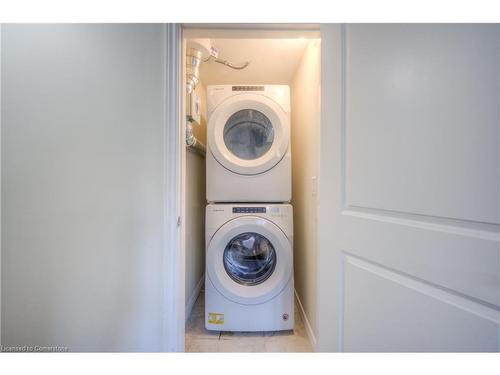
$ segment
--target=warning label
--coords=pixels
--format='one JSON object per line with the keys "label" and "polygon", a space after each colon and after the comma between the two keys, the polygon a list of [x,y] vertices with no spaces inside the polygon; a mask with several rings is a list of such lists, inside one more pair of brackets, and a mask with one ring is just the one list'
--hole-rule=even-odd
{"label": "warning label", "polygon": [[216,324],[220,325],[224,324],[224,314],[220,313],[208,313],[208,323],[211,324]]}

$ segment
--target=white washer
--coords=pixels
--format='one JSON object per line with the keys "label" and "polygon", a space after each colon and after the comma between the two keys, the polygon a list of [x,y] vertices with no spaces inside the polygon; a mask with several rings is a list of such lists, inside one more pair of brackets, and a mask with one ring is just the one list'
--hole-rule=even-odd
{"label": "white washer", "polygon": [[225,331],[272,331],[293,329],[294,323],[293,237],[293,213],[292,206],[288,204],[218,204],[206,206],[206,266],[205,289],[205,325],[208,330]]}
{"label": "white washer", "polygon": [[290,135],[290,98],[289,87],[284,85],[218,85],[207,87],[208,124],[207,128],[208,150],[206,159],[207,165],[207,202],[287,202],[291,200],[291,158]]}

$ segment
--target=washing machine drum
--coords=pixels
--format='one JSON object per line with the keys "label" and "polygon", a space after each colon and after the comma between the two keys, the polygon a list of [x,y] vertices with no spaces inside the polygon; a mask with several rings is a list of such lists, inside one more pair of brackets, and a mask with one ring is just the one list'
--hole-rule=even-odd
{"label": "washing machine drum", "polygon": [[262,235],[254,232],[244,232],[231,239],[224,249],[223,258],[223,264],[226,271],[233,280],[243,285],[257,285],[263,282],[273,273],[276,263],[276,252],[274,247],[268,239]]}
{"label": "washing machine drum", "polygon": [[241,94],[230,98],[218,106],[210,117],[209,124],[208,141],[210,150],[218,162],[228,169],[235,173],[249,175],[262,173],[274,167],[285,155],[289,146],[289,118],[279,105],[272,100],[264,96],[256,94]]}
{"label": "washing machine drum", "polygon": [[227,298],[235,302],[245,304],[255,304],[262,303],[271,299],[280,293],[292,276],[292,250],[290,242],[280,228],[271,222],[262,218],[245,216],[230,221],[218,230],[209,244],[207,254],[207,274],[217,290]]}

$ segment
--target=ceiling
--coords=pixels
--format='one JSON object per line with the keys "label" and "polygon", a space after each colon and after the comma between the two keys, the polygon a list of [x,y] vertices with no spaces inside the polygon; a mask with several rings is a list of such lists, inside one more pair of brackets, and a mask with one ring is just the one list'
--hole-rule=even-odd
{"label": "ceiling", "polygon": [[242,70],[235,70],[213,61],[202,63],[200,70],[200,77],[203,85],[224,84],[290,84],[309,40],[304,38],[295,38],[293,39],[212,39],[212,45],[219,50],[219,58],[237,64],[250,61],[249,66]]}

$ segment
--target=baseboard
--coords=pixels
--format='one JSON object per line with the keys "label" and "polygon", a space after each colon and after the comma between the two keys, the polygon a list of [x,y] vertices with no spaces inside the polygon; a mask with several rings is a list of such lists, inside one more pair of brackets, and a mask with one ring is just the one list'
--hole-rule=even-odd
{"label": "baseboard", "polygon": [[204,273],[196,285],[189,299],[186,304],[185,310],[186,314],[185,313],[185,318],[186,322],[188,320],[190,316],[195,303],[200,293],[205,279]]}
{"label": "baseboard", "polygon": [[313,330],[308,319],[302,304],[296,290],[295,291],[295,296],[297,303],[299,312],[304,323],[307,335],[312,346],[315,351],[316,351],[317,345],[317,341]]}

